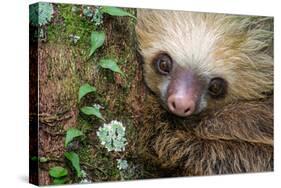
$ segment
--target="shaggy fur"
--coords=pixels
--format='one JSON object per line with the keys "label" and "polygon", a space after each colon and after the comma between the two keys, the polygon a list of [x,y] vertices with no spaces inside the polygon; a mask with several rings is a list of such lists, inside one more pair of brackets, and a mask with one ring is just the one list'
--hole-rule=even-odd
{"label": "shaggy fur", "polygon": [[[147,85],[154,95],[147,96],[144,109],[144,122],[139,132],[140,150],[144,157],[173,173],[171,175],[206,175],[232,173],[269,171],[273,170],[273,72],[273,56],[272,52],[273,30],[272,18],[215,14],[195,13],[175,11],[138,10],[136,31],[138,39],[140,53],[143,58],[144,77]],[[224,78],[228,83],[228,91],[226,96],[218,101],[205,95],[204,102],[204,108],[201,113],[185,118],[179,118],[164,110],[159,102],[164,100],[163,95],[169,82],[169,77],[159,75],[153,70],[152,60],[158,53],[163,51],[168,53],[181,67],[193,69],[207,79],[217,76]]]}

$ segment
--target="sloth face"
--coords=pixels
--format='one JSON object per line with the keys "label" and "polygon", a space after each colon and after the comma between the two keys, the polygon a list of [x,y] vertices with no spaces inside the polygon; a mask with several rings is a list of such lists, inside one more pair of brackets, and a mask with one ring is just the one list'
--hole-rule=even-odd
{"label": "sloth face", "polygon": [[184,117],[201,112],[205,108],[207,103],[207,99],[219,100],[225,97],[227,93],[227,81],[221,77],[217,77],[209,78],[205,76],[201,76],[195,70],[182,67],[167,53],[161,52],[155,56],[152,62],[153,70],[156,76],[161,77],[161,82],[157,89],[159,89],[159,92],[157,91],[154,93],[159,93],[162,101],[163,106],[167,109],[174,114],[178,116]]}
{"label": "sloth face", "polygon": [[273,38],[271,18],[199,13],[176,11],[138,10],[136,30],[140,54],[143,56],[144,64],[143,63],[144,76],[147,86],[158,96],[163,107],[172,113],[178,116],[185,117],[196,114],[208,109],[219,108],[229,103],[244,100],[254,100],[261,99],[266,97],[265,93],[273,91],[273,66],[272,43]]}

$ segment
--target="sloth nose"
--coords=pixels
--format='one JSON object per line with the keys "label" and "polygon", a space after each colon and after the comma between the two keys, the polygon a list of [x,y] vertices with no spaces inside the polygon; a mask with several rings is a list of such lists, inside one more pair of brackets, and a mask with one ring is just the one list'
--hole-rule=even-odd
{"label": "sloth nose", "polygon": [[168,97],[168,107],[170,111],[176,115],[183,117],[185,117],[191,115],[195,110],[195,102],[191,97],[178,95],[176,94],[174,94]]}

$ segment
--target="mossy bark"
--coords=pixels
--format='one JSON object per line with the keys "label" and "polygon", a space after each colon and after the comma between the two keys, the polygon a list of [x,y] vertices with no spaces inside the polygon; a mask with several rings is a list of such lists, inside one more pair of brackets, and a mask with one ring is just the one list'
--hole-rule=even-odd
{"label": "mossy bark", "polygon": [[[39,154],[40,157],[46,157],[50,159],[47,163],[39,163],[39,169],[40,185],[45,185],[53,183],[48,174],[48,170],[55,165],[65,166],[71,172],[69,177],[67,183],[76,183],[80,181],[75,174],[64,158],[64,152],[68,150],[73,150],[79,154],[81,162],[81,168],[87,172],[88,178],[92,181],[108,181],[126,179],[135,179],[144,178],[145,171],[143,166],[135,160],[137,156],[135,144],[135,131],[140,121],[142,112],[141,105],[144,94],[142,79],[141,68],[136,58],[136,52],[134,30],[135,20],[129,17],[116,17],[104,15],[102,25],[97,26],[89,19],[82,15],[82,6],[76,6],[76,11],[73,11],[73,5],[58,4],[54,5],[55,13],[51,23],[43,27],[45,33],[46,39],[39,42],[38,56],[39,74]],[[90,106],[94,104],[98,104],[102,106],[101,112],[107,122],[114,120],[121,121],[126,128],[126,134],[128,142],[125,152],[119,153],[110,153],[100,145],[99,141],[96,136],[96,131],[104,122],[94,117],[88,117],[82,114],[79,109],[85,105]],[[102,31],[106,32],[106,39],[104,45],[96,51],[92,57],[88,57],[90,46],[90,36],[92,31]],[[117,60],[117,63],[126,76],[122,77],[117,73],[105,70],[98,66],[98,63],[101,58],[113,58]],[[71,127],[76,127],[84,132],[85,137],[72,143],[68,148],[64,148],[65,131]],[[97,88],[97,93],[87,96],[80,102],[78,102],[78,96],[79,86],[87,83]],[[132,168],[127,176],[122,175],[116,166],[116,159],[121,158],[127,159]],[[72,34],[80,37],[76,44],[69,38]],[[135,15],[135,9],[125,9],[131,13]],[[94,10],[97,7],[91,6]]]}

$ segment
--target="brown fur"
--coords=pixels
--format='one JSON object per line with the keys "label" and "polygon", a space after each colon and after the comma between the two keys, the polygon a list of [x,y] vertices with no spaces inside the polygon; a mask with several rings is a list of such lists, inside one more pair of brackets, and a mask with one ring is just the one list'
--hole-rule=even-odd
{"label": "brown fur", "polygon": [[239,102],[226,105],[224,108],[200,114],[200,116],[194,116],[184,120],[171,115],[162,108],[154,96],[148,96],[144,110],[144,124],[139,131],[140,135],[139,140],[141,148],[141,152],[146,157],[166,169],[177,169],[177,174],[182,175],[206,175],[232,173],[269,171],[273,170],[273,128],[272,103],[271,99],[263,101],[259,101]]}
{"label": "brown fur", "polygon": [[[273,171],[273,103],[272,99],[273,85],[272,22],[261,23],[266,19],[262,17],[239,17],[216,14],[191,13],[168,11],[152,11],[138,12],[138,22],[136,30],[138,36],[140,51],[144,59],[144,74],[147,85],[156,95],[148,95],[144,107],[144,125],[140,127],[138,140],[142,156],[170,172],[169,176],[178,175],[205,175],[250,172]],[[208,105],[202,113],[184,119],[175,116],[164,110],[159,101],[159,92],[156,88],[162,80],[151,68],[151,60],[158,50],[170,43],[175,49],[177,44],[182,45],[175,37],[173,33],[175,29],[182,29],[180,23],[188,25],[188,19],[193,19],[199,22],[205,23],[206,30],[215,30],[218,34],[211,56],[212,63],[204,64],[207,75],[209,69],[216,70],[216,74],[220,72],[229,83],[230,88],[225,99],[216,101],[208,99]],[[173,56],[182,56],[180,49],[176,49]]]}

